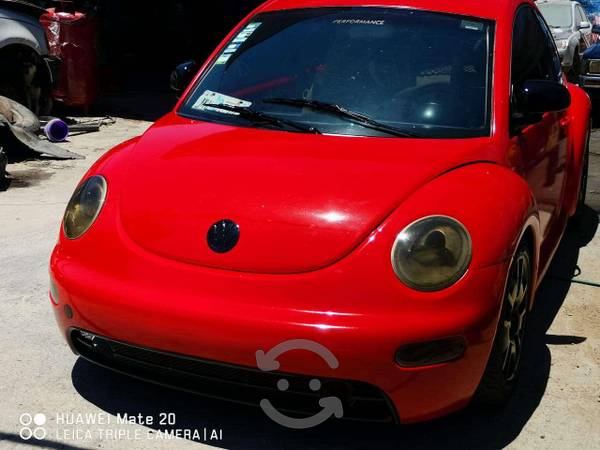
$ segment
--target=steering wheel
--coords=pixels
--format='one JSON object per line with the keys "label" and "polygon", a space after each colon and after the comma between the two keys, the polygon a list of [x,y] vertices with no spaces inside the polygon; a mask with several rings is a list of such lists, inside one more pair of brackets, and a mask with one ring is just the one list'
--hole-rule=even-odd
{"label": "steering wheel", "polygon": [[448,83],[434,83],[403,90],[395,94],[387,101],[382,104],[378,110],[378,114],[390,118],[399,119],[404,122],[428,124],[447,123],[451,121],[451,116],[455,108],[457,102],[454,90]]}

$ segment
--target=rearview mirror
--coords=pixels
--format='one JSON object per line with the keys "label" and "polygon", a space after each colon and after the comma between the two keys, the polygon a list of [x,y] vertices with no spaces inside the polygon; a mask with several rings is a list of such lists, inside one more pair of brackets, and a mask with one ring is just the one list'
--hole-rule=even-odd
{"label": "rearview mirror", "polygon": [[560,112],[568,109],[571,103],[571,96],[569,91],[566,86],[556,81],[542,80],[530,80],[525,82],[516,94],[517,108],[518,112],[522,114],[541,114],[549,112]]}
{"label": "rearview mirror", "polygon": [[187,61],[177,66],[171,74],[170,81],[170,87],[176,94],[178,98],[191,82],[193,79],[198,69],[197,63],[194,61]]}
{"label": "rearview mirror", "polygon": [[591,23],[587,21],[580,22],[579,29],[582,30],[593,28],[592,27]]}

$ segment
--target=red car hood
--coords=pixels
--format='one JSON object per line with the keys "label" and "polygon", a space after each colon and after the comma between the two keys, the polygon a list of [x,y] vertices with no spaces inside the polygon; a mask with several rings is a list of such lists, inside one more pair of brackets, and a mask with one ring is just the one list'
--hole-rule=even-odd
{"label": "red car hood", "polygon": [[[129,167],[121,195],[121,217],[125,231],[136,242],[147,250],[165,257],[200,265],[231,270],[264,273],[297,273],[315,270],[331,264],[344,257],[360,244],[409,194],[428,181],[447,170],[470,161],[481,160],[489,140],[430,140],[325,136],[233,127],[175,119],[171,116],[151,128],[140,140],[128,158]],[[234,220],[240,227],[239,244],[228,253],[219,254],[212,251],[207,244],[207,233],[211,225],[222,219]]]}

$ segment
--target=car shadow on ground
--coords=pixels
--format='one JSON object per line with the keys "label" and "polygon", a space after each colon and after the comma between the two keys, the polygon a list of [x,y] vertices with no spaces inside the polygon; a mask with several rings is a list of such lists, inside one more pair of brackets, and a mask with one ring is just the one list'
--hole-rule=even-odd
{"label": "car shadow on ground", "polygon": [[[571,285],[571,279],[578,269],[577,263],[580,249],[591,241],[598,229],[598,214],[588,207],[580,225],[569,227],[548,274],[540,288],[529,324],[521,377],[514,397],[503,410],[492,412],[473,406],[451,416],[423,424],[399,426],[331,420],[314,429],[301,431],[285,429],[269,420],[260,409],[207,399],[135,380],[96,366],[80,358],[72,369],[72,381],[75,388],[84,398],[110,414],[140,414],[157,418],[161,412],[175,412],[177,421],[176,429],[223,429],[223,441],[205,442],[210,445],[229,448],[340,448],[464,448],[499,449],[511,443],[519,434],[540,403],[545,391],[550,372],[551,360],[549,345],[570,345],[583,342],[586,336],[552,336],[547,332],[564,301]],[[540,436],[540,446],[544,437]]]}

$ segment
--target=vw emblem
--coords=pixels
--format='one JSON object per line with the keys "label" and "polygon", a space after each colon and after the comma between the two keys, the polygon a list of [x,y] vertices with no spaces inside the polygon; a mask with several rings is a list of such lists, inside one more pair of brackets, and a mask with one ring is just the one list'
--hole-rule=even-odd
{"label": "vw emblem", "polygon": [[210,226],[207,236],[207,241],[210,248],[217,253],[226,253],[233,249],[238,243],[240,234],[239,225],[231,220],[222,220]]}

